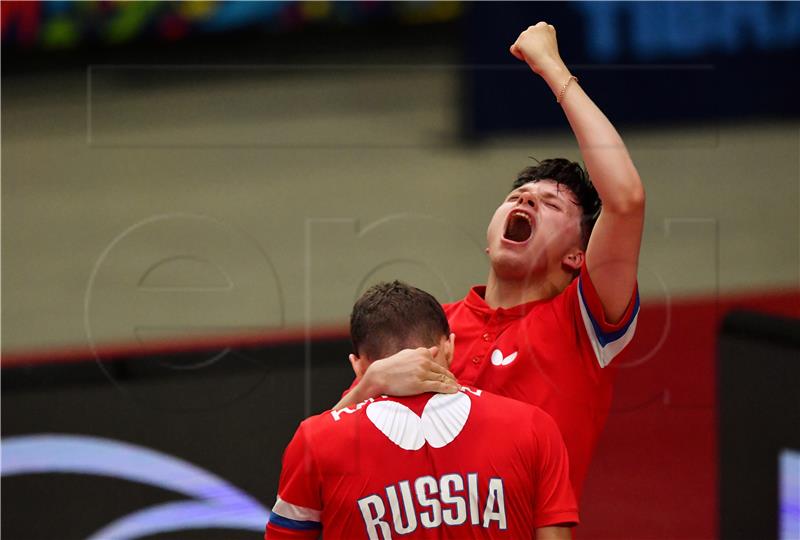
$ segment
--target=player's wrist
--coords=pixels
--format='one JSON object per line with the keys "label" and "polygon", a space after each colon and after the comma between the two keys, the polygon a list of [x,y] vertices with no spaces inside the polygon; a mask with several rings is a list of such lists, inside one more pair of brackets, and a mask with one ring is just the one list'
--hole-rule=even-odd
{"label": "player's wrist", "polygon": [[359,401],[380,395],[385,391],[385,381],[380,372],[375,366],[383,361],[381,360],[376,360],[368,367],[359,383],[355,387],[358,391],[358,395]]}
{"label": "player's wrist", "polygon": [[569,80],[572,74],[564,63],[560,61],[552,61],[543,66],[538,73],[545,81],[554,93],[555,95],[561,89],[565,81]]}

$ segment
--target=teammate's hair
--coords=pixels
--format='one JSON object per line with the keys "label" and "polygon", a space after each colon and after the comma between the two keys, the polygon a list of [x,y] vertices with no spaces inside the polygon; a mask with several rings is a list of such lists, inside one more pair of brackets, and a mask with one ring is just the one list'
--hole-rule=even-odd
{"label": "teammate's hair", "polygon": [[360,356],[366,355],[370,360],[374,360],[387,357],[405,348],[430,347],[438,344],[441,338],[449,336],[450,329],[445,313],[438,301],[428,293],[405,283],[396,280],[390,283],[382,282],[371,287],[355,302],[350,319],[350,330],[354,353]]}
{"label": "teammate's hair", "polygon": [[527,167],[520,172],[512,187],[512,191],[525,184],[542,180],[551,180],[556,182],[559,187],[563,185],[569,189],[575,197],[582,211],[581,229],[582,237],[582,249],[586,248],[590,235],[601,209],[601,201],[596,190],[592,184],[587,172],[579,163],[562,158],[543,160],[536,165]]}

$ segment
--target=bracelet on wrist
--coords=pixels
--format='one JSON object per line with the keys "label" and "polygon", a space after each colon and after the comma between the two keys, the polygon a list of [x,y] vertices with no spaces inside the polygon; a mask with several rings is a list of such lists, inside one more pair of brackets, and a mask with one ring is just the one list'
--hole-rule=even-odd
{"label": "bracelet on wrist", "polygon": [[578,77],[571,75],[563,85],[557,97],[557,102],[559,105],[562,101],[568,88],[573,81],[578,82]]}

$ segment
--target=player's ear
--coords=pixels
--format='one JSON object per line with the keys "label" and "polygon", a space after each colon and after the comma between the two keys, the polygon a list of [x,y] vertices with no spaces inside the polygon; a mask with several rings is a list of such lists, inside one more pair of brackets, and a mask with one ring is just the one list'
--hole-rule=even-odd
{"label": "player's ear", "polygon": [[352,368],[355,374],[356,378],[361,378],[366,370],[366,366],[369,363],[354,354],[350,354],[349,359]]}
{"label": "player's ear", "polygon": [[562,259],[562,264],[567,268],[573,273],[578,272],[583,264],[585,257],[585,252],[582,250],[576,248],[569,251]]}
{"label": "player's ear", "polygon": [[452,361],[454,353],[455,334],[452,332],[446,340],[443,340],[442,347],[444,353],[447,367],[448,367]]}

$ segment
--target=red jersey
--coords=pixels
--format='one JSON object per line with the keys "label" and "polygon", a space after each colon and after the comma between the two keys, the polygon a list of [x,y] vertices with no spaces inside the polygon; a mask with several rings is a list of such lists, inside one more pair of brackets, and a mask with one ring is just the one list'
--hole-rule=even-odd
{"label": "red jersey", "polygon": [[578,278],[554,298],[531,302],[508,309],[492,309],[484,301],[485,287],[474,287],[464,300],[444,306],[452,330],[456,335],[456,344],[450,370],[462,384],[471,385],[540,407],[552,416],[561,431],[569,456],[571,480],[575,493],[578,498],[598,438],[609,412],[615,370],[610,366],[611,360],[633,339],[639,307],[638,291],[634,290],[626,312],[618,323],[610,324],[605,320],[603,308],[584,264]]}
{"label": "red jersey", "polygon": [[578,522],[577,508],[569,480],[566,450],[555,422],[539,408],[481,391],[466,388],[455,394],[424,394],[411,397],[370,399],[354,407],[324,413],[303,421],[284,454],[277,499],[264,535],[267,540],[317,538],[321,531],[327,539],[359,539],[382,540],[400,537],[415,539],[532,539],[536,527]]}

